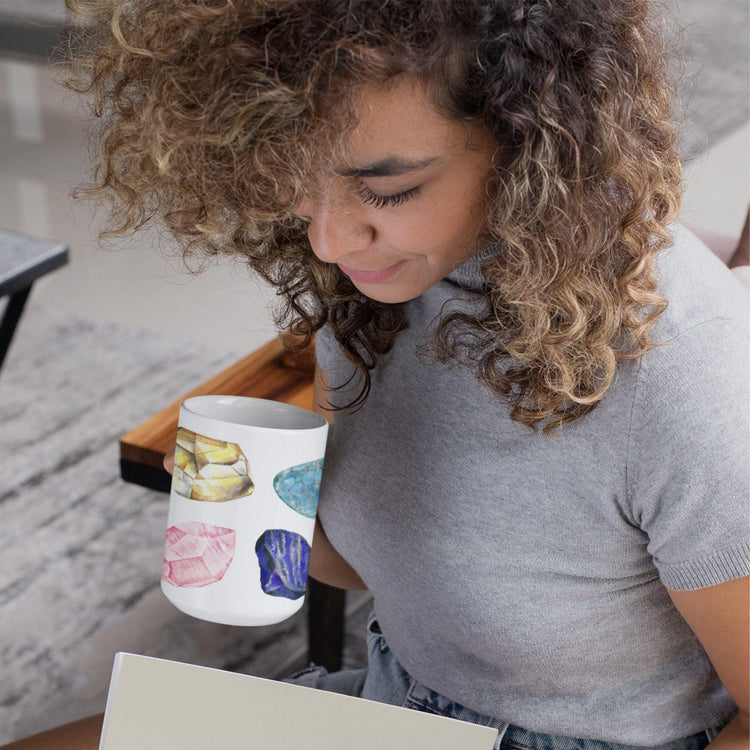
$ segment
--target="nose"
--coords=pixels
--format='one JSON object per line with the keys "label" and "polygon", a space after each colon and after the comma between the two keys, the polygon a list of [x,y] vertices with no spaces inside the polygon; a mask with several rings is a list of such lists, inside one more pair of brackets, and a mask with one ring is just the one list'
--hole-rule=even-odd
{"label": "nose", "polygon": [[297,206],[295,213],[300,216],[309,219],[308,236],[313,252],[321,260],[328,263],[335,263],[348,254],[367,249],[373,242],[375,230],[366,220],[361,209],[351,201],[334,195],[330,191],[314,198],[304,197]]}

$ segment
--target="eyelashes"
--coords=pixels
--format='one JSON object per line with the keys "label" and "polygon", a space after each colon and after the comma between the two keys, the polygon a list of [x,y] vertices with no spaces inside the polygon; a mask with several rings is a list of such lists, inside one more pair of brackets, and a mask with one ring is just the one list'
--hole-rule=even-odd
{"label": "eyelashes", "polygon": [[419,193],[421,188],[418,186],[402,192],[385,196],[377,194],[373,192],[363,184],[358,187],[357,193],[360,199],[364,204],[373,206],[377,208],[395,207],[401,205],[410,199],[416,197]]}

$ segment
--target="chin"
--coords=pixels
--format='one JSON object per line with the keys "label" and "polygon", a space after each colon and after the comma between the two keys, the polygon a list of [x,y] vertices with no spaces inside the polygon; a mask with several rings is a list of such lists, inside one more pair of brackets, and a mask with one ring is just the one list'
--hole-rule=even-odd
{"label": "chin", "polygon": [[426,291],[430,287],[420,288],[415,290],[393,289],[387,289],[384,284],[381,289],[374,285],[368,285],[367,287],[363,286],[357,286],[358,290],[364,295],[370,299],[387,304],[394,304],[405,303],[418,297]]}

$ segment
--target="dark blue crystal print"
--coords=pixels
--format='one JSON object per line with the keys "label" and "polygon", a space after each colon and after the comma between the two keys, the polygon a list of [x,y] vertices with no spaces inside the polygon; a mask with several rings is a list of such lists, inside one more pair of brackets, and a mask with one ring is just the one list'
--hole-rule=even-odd
{"label": "dark blue crystal print", "polygon": [[275,491],[284,503],[304,516],[310,518],[314,518],[316,514],[323,466],[323,458],[319,459],[285,469],[276,475],[273,483]]}
{"label": "dark blue crystal print", "polygon": [[282,529],[268,529],[257,539],[255,549],[260,567],[261,588],[267,595],[296,599],[304,596],[310,557],[310,546],[303,536],[297,533]]}

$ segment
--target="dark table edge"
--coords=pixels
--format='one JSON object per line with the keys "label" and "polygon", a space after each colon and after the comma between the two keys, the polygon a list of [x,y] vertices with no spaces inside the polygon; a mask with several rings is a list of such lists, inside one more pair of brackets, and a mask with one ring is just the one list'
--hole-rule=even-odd
{"label": "dark table edge", "polygon": [[30,265],[19,274],[5,281],[0,281],[0,296],[11,295],[18,291],[29,287],[40,277],[67,264],[69,257],[69,251],[66,245],[61,244],[50,249],[50,253],[39,262]]}
{"label": "dark table edge", "polygon": [[123,480],[149,489],[165,493],[169,493],[171,488],[171,476],[165,469],[153,467],[140,463],[124,459],[120,459],[120,475]]}
{"label": "dark table edge", "polygon": [[66,47],[72,26],[69,22],[51,20],[47,21],[36,19],[24,18],[22,14],[14,14],[0,11],[0,58],[5,58],[38,63],[65,62],[67,57]]}

